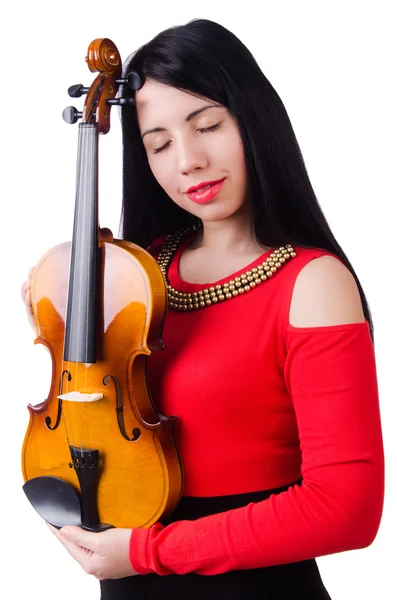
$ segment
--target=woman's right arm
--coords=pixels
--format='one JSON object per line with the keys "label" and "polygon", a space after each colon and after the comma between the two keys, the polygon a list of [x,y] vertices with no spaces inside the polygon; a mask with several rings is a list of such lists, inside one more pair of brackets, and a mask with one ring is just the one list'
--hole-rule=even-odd
{"label": "woman's right arm", "polygon": [[29,322],[33,330],[36,332],[36,327],[33,314],[30,291],[30,285],[33,272],[35,267],[32,267],[29,271],[28,276],[28,280],[24,282],[21,287],[21,296],[25,306]]}

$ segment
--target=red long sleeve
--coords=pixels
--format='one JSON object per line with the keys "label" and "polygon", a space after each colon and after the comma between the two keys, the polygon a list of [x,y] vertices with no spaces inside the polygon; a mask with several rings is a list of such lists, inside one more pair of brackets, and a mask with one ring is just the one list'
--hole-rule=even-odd
{"label": "red long sleeve", "polygon": [[141,574],[156,572],[161,575],[194,572],[204,575],[213,575],[236,569],[258,568],[294,562],[329,554],[366,547],[373,542],[379,527],[383,506],[384,484],[384,461],[374,349],[367,321],[362,323],[310,328],[295,328],[288,324],[286,335],[286,356],[283,368],[285,386],[292,400],[298,428],[302,459],[301,468],[303,482],[265,500],[236,509],[191,521],[177,521],[165,527],[158,523],[149,529],[133,529],[130,545],[130,560],[135,571]]}

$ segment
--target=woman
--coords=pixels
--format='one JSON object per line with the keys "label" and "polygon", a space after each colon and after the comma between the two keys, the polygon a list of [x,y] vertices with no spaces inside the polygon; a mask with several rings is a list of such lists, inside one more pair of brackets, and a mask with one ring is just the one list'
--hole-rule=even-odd
{"label": "woman", "polygon": [[[320,556],[369,546],[377,534],[383,507],[384,465],[371,315],[360,282],[329,228],[312,189],[297,142],[283,104],[246,47],[230,31],[209,20],[196,20],[162,32],[128,59],[123,72],[137,71],[144,84],[135,93],[124,89],[124,95],[135,95],[136,106],[122,109],[124,161],[123,237],[149,249],[159,262],[168,283],[169,305],[163,335],[166,351],[153,353],[149,361],[149,383],[156,407],[162,414],[179,416],[174,432],[185,470],[184,495],[172,515],[148,529],[114,529],[97,535],[72,526],[53,532],[85,570],[101,580],[101,599],[204,597],[212,598],[329,598],[314,558]],[[30,312],[29,291],[26,282],[21,291]]]}

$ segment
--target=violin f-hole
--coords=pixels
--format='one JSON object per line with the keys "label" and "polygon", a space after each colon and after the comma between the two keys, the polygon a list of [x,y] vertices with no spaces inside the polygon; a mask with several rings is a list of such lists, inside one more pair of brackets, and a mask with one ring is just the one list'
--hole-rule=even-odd
{"label": "violin f-hole", "polygon": [[116,389],[116,411],[118,423],[119,428],[121,433],[126,440],[134,442],[140,438],[141,434],[141,430],[137,427],[133,428],[132,433],[132,438],[129,437],[127,433],[125,428],[124,417],[124,407],[121,387],[119,382],[114,376],[110,375],[106,375],[103,380],[104,385],[108,386],[110,377],[113,381]]}
{"label": "violin f-hole", "polygon": [[[58,402],[58,407],[56,421],[53,427],[51,425],[51,417],[48,415],[45,419],[45,423],[47,428],[52,431],[56,430],[59,425],[61,417],[62,411],[62,399],[59,397]],[[68,381],[71,381],[71,375],[69,371],[65,370],[61,374],[59,389],[59,396],[63,394],[63,377],[66,373]]]}

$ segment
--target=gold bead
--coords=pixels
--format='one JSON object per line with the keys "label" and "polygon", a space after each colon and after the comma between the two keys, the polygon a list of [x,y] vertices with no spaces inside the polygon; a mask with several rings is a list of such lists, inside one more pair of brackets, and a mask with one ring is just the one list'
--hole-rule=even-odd
{"label": "gold bead", "polygon": [[157,260],[161,272],[165,282],[167,293],[166,303],[168,307],[179,311],[196,310],[212,304],[227,300],[251,290],[258,285],[269,278],[283,266],[287,260],[296,256],[294,249],[290,244],[274,249],[263,263],[222,285],[218,285],[192,293],[179,291],[172,287],[169,283],[167,275],[169,264],[180,245],[181,239],[192,229],[184,228],[169,235],[164,243]]}

